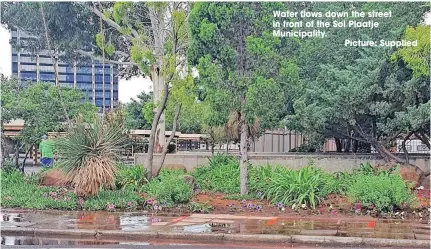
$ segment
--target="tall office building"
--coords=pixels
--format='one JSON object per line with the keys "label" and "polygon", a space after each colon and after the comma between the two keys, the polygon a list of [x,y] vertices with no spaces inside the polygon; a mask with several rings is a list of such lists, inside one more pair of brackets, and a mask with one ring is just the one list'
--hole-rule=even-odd
{"label": "tall office building", "polygon": [[[99,112],[107,111],[114,108],[118,105],[118,82],[117,69],[115,65],[109,64],[104,65],[94,60],[91,64],[81,66],[71,65],[57,60],[58,76],[58,83],[61,86],[75,88],[82,90],[85,95],[83,102],[87,100],[95,104],[99,108]],[[16,77],[20,80],[31,81],[39,81],[56,83],[53,64],[55,63],[52,59],[48,51],[43,51],[36,55],[34,55],[22,48],[18,50],[12,47],[12,75]],[[18,44],[23,45],[22,41],[26,39],[31,39],[25,33],[18,31],[12,31],[12,40]]]}

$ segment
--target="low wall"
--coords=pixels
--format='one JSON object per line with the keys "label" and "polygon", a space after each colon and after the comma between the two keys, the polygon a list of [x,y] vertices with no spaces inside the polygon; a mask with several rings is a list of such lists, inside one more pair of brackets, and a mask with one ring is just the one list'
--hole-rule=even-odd
{"label": "low wall", "polygon": [[[332,153],[286,153],[282,154],[274,153],[249,153],[249,160],[253,165],[276,164],[296,169],[300,168],[308,164],[312,159],[316,166],[328,172],[335,172],[339,171],[350,172],[354,169],[359,167],[360,163],[369,162],[373,165],[385,163],[382,157],[377,154],[354,154]],[[189,172],[193,171],[195,168],[208,163],[209,156],[210,158],[212,153],[193,153],[183,152],[185,153],[167,154],[163,165],[164,167],[177,168],[185,168]],[[429,169],[430,160],[429,155],[415,155],[409,155],[410,163],[419,167],[424,171]],[[142,153],[135,153],[135,164],[145,164],[146,154]],[[160,154],[154,154],[154,165],[159,165],[161,157]]]}

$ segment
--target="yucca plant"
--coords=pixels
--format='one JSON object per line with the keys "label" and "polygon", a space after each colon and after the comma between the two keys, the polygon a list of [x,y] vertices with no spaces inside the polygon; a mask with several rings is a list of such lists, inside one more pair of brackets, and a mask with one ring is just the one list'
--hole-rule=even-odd
{"label": "yucca plant", "polygon": [[96,116],[93,124],[84,123],[81,119],[77,119],[69,126],[68,133],[64,138],[57,139],[56,143],[56,148],[58,152],[59,160],[58,166],[65,172],[65,181],[72,184],[75,189],[75,193],[80,196],[90,196],[95,195],[104,187],[115,187],[115,175],[117,172],[116,163],[121,148],[126,145],[127,135],[119,116],[110,115],[106,120]]}

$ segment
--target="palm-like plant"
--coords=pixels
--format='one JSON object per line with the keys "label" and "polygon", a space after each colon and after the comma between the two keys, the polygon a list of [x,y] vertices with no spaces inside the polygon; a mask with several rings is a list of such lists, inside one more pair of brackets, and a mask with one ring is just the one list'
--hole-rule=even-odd
{"label": "palm-like plant", "polygon": [[127,136],[120,117],[114,114],[105,119],[97,117],[92,125],[86,124],[79,118],[69,127],[67,136],[56,141],[56,148],[58,152],[59,160],[59,166],[65,173],[65,181],[72,184],[75,189],[75,193],[80,196],[89,196],[97,194],[103,187],[115,187],[116,162],[118,159],[120,149],[125,146],[127,140]]}

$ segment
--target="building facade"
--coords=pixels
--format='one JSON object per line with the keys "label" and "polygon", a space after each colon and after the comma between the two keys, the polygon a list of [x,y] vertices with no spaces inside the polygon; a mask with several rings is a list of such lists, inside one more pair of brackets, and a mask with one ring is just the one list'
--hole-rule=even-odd
{"label": "building facade", "polygon": [[[54,70],[54,63],[48,51],[44,52],[43,51],[36,55],[30,53],[23,48],[18,50],[12,47],[12,75],[23,81],[47,82],[51,82],[55,84],[60,84],[60,86],[80,89],[84,93],[85,97],[82,101],[89,101],[99,107],[99,112],[102,113],[115,108],[118,104],[118,77],[116,66],[111,64],[102,64],[96,61],[85,65],[77,66],[57,61],[58,75],[58,82],[56,82]],[[12,39],[14,43],[23,45],[23,41],[30,38],[22,32],[18,31],[12,31]]]}

